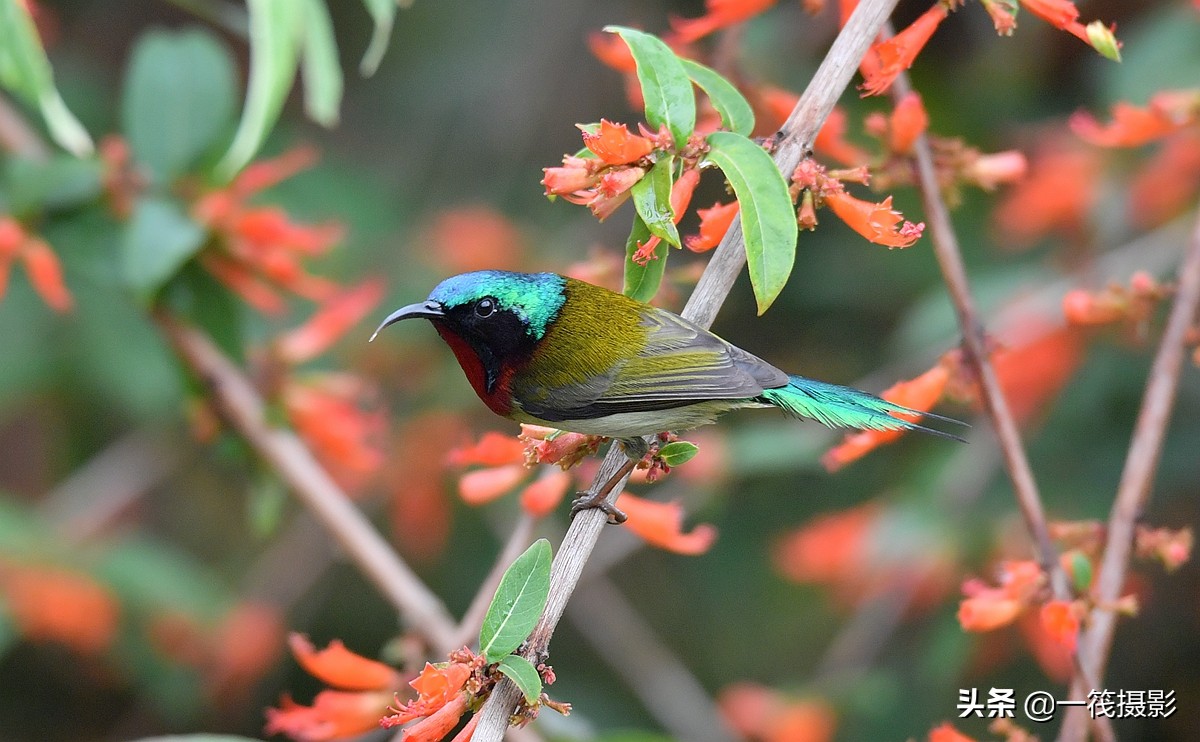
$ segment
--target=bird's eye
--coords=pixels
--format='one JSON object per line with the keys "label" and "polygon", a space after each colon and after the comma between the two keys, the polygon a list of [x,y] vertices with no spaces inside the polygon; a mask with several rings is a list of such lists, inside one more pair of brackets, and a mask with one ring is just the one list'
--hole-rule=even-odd
{"label": "bird's eye", "polygon": [[496,307],[494,299],[486,297],[477,302],[474,309],[476,315],[481,318],[486,318],[494,314]]}

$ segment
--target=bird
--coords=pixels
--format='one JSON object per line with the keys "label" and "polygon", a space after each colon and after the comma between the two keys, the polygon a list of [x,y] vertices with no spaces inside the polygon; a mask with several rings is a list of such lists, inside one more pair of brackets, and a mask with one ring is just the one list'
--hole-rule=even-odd
{"label": "bird", "polygon": [[[715,422],[723,413],[739,408],[776,407],[793,417],[811,419],[830,427],[869,430],[916,430],[958,440],[963,439],[899,416],[926,416],[961,425],[958,420],[911,410],[855,388],[789,374],[681,316],[584,281],[548,272],[533,273],[481,269],[448,277],[433,288],[425,300],[399,308],[385,318],[371,337],[372,342],[384,328],[406,319],[427,318],[452,351],[478,397],[492,412],[511,420],[619,440],[632,461],[641,459],[647,449],[645,437],[667,431],[685,431]],[[623,519],[604,497],[577,498],[571,513],[595,506],[605,511],[613,523]]]}

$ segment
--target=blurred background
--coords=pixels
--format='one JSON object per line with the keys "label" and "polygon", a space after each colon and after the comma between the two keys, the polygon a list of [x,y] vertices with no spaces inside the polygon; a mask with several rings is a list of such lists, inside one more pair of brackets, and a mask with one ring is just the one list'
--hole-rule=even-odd
{"label": "blurred background", "polygon": [[[47,211],[32,222],[61,259],[75,309],[59,314],[45,306],[21,271],[14,271],[0,306],[0,740],[117,740],[198,730],[262,737],[263,711],[286,692],[306,704],[321,687],[286,654],[287,630],[395,662],[412,658],[394,611],[235,435],[219,428],[202,393],[113,268],[125,226],[97,199]],[[743,411],[694,436],[702,456],[642,494],[682,501],[690,524],[711,523],[720,535],[707,553],[688,557],[649,548],[621,529],[606,529],[578,603],[603,609],[571,611],[553,639],[554,696],[575,704],[570,718],[546,712],[535,727],[545,739],[652,739],[750,709],[789,708],[793,731],[747,732],[753,739],[918,739],[957,713],[960,688],[1065,691],[1063,658],[1025,622],[986,634],[964,633],[955,615],[964,578],[993,579],[998,560],[1032,558],[988,423],[968,403],[938,410],[973,422],[969,446],[905,438],[831,475],[820,462],[838,436],[764,411]],[[294,93],[262,157],[312,147],[317,163],[254,196],[254,203],[282,207],[297,225],[342,225],[342,240],[310,269],[342,286],[382,278],[385,298],[328,353],[299,367],[295,382],[312,393],[353,386],[349,407],[306,396],[315,424],[370,439],[368,461],[341,471],[341,482],[457,617],[466,609],[521,511],[514,496],[474,508],[463,503],[445,454],[490,430],[512,435],[516,428],[483,409],[431,328],[405,325],[366,345],[378,319],[397,306],[419,300],[445,275],[482,267],[569,271],[618,288],[631,206],[600,224],[584,209],[544,198],[540,172],[581,146],[575,124],[605,118],[636,124],[623,77],[592,56],[588,36],[612,22],[663,33],[671,16],[700,16],[701,2],[424,1],[401,11],[380,70],[368,79],[355,74],[372,29],[361,3],[330,3],[347,88],[339,125],[330,131],[308,122]],[[1060,303],[1068,288],[1126,282],[1137,269],[1169,281],[1183,251],[1197,198],[1185,183],[1139,180],[1157,147],[1103,152],[1065,134],[1065,117],[1083,107],[1104,118],[1115,100],[1143,105],[1156,90],[1200,86],[1200,14],[1191,2],[1081,2],[1084,18],[1117,22],[1125,60],[1119,65],[1025,13],[1013,38],[998,38],[982,8],[971,3],[944,23],[911,70],[936,132],[990,152],[1018,148],[1030,158],[1030,178],[1066,167],[1052,158],[1080,151],[1078,208],[1057,221],[1026,212],[1018,187],[964,191],[953,215],[978,301],[1008,360],[999,361],[1051,520],[1107,519],[1164,311],[1133,328],[1065,329]],[[955,321],[928,242],[889,252],[823,215],[819,229],[801,234],[794,274],[776,305],[759,319],[745,278],[735,287],[713,330],[788,371],[877,391],[926,370],[959,342]],[[122,131],[122,98],[131,50],[150,29],[206,28],[228,51],[244,86],[248,44],[208,15],[226,2],[39,1],[40,28],[66,102],[96,139]],[[1200,702],[1200,569],[1137,561],[1129,583],[1142,612],[1118,628],[1106,688],[1175,690],[1174,717],[1117,721],[1122,739],[1200,739],[1191,712]],[[732,67],[745,83],[802,91],[836,31],[833,8],[814,17],[785,1],[744,25]],[[1177,529],[1196,523],[1200,502],[1200,370],[1186,366],[1145,523]],[[300,299],[269,315],[231,298],[220,284],[197,277],[171,295],[211,327],[223,346],[263,381],[270,339],[305,322],[315,305]],[[678,311],[708,256],[674,252],[659,304]],[[691,681],[639,688],[638,659],[667,652]],[[868,146],[860,121],[889,104],[846,92],[849,138]],[[694,206],[729,200],[715,176],[702,182]],[[915,192],[895,188],[896,205],[910,220],[923,220]],[[566,525],[565,507],[536,526],[556,545]],[[21,183],[18,157],[1,153],[9,191]],[[904,0],[894,19],[901,28],[929,6]],[[1150,214],[1145,205],[1182,188],[1185,194]],[[969,719],[959,729],[985,739],[985,720]],[[1047,740],[1058,721],[1028,728]]]}

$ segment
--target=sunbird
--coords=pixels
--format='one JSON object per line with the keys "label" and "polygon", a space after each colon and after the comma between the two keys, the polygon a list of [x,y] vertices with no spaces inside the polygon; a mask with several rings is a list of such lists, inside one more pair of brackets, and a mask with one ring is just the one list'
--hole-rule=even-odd
{"label": "sunbird", "polygon": [[[956,424],[960,421],[908,409],[857,389],[789,374],[678,315],[598,286],[557,274],[484,270],[455,275],[439,283],[424,301],[402,307],[385,318],[371,339],[387,326],[406,319],[427,318],[452,351],[478,397],[496,414],[517,421],[620,440],[634,462],[646,453],[644,437],[666,431],[682,431],[709,424],[728,410],[751,407],[777,407],[793,417],[813,419],[829,427],[883,430],[918,430],[954,439],[958,437],[896,416],[928,416]],[[571,511],[598,506],[617,522],[621,515],[600,496],[577,500]]]}

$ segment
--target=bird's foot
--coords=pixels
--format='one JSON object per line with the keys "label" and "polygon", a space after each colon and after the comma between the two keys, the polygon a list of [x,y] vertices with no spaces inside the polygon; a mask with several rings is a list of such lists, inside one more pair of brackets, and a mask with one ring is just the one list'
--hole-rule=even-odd
{"label": "bird's foot", "polygon": [[572,518],[581,511],[592,509],[598,509],[607,515],[607,522],[611,525],[619,525],[627,520],[627,515],[607,500],[608,492],[603,489],[595,494],[585,492],[581,493],[572,501],[570,512]]}

